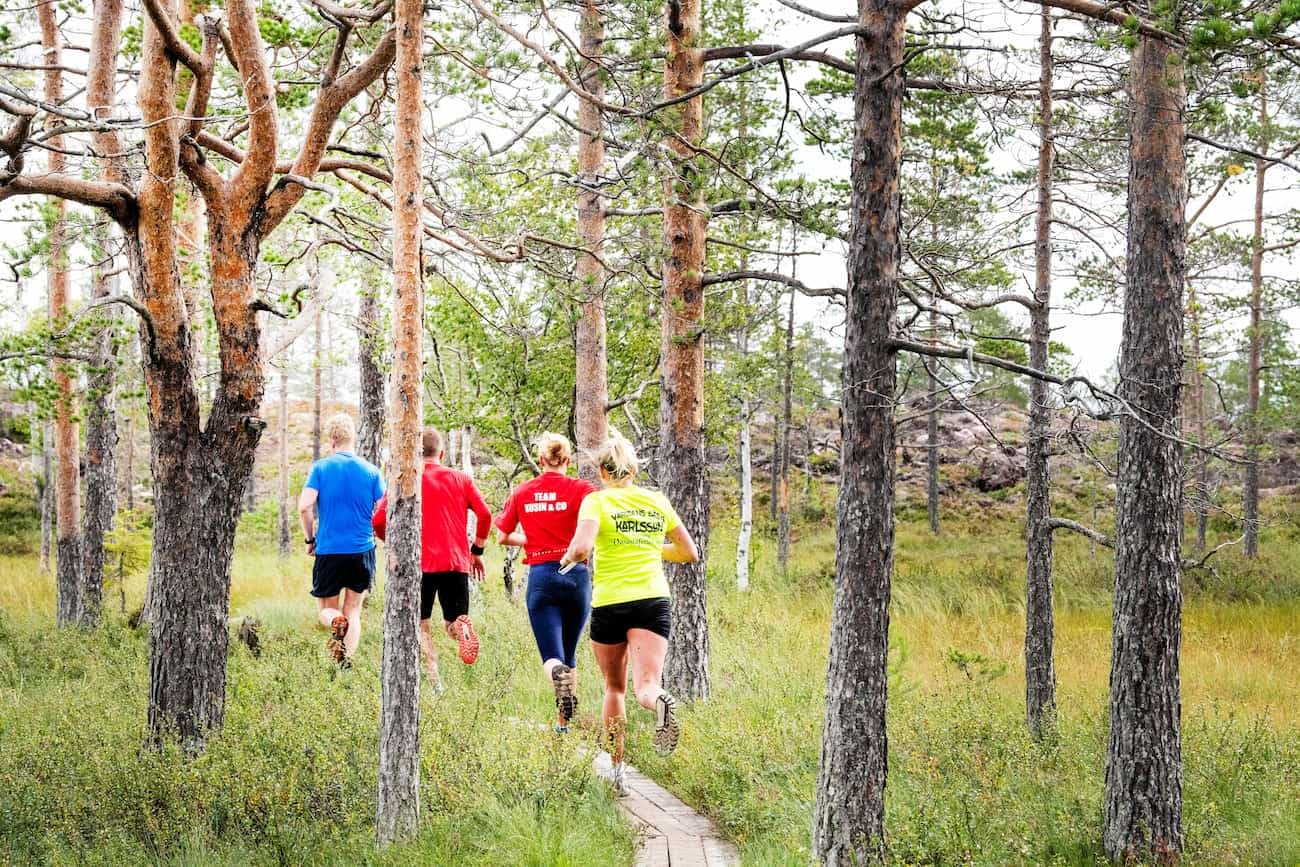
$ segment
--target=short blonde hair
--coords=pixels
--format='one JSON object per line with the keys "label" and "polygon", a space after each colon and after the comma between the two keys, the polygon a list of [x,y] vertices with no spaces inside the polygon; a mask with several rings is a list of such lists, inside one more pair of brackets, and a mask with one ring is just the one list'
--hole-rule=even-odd
{"label": "short blonde hair", "polygon": [[572,456],[572,446],[568,438],[561,434],[553,432],[544,432],[536,437],[533,442],[533,447],[539,464],[551,467],[558,467],[568,463]]}
{"label": "short blonde hair", "polygon": [[354,443],[356,435],[354,422],[350,415],[343,413],[338,413],[329,418],[327,425],[327,435],[332,445],[336,446]]}
{"label": "short blonde hair", "polygon": [[612,431],[609,437],[598,449],[593,457],[598,466],[612,478],[618,480],[628,479],[638,472],[639,462],[634,446],[616,431]]}

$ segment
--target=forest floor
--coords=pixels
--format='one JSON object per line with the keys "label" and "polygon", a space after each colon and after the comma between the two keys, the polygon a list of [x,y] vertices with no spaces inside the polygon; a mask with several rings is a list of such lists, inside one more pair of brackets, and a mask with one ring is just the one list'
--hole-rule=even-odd
{"label": "forest floor", "polygon": [[[475,667],[460,665],[450,640],[441,644],[446,695],[422,697],[421,762],[422,827],[417,841],[381,855],[372,846],[379,697],[379,598],[369,607],[357,667],[337,674],[324,659],[325,632],[315,628],[306,557],[278,561],[264,515],[246,518],[235,566],[231,617],[255,616],[262,622],[262,656],[232,643],[225,732],[198,761],[142,750],[148,672],[146,635],[125,626],[115,585],[107,588],[108,625],[92,636],[52,629],[53,586],[19,544],[0,554],[0,863],[283,864],[449,862],[489,865],[627,865],[636,837],[574,741],[593,740],[599,691],[588,646],[580,650],[582,730],[564,740],[539,729],[552,710],[521,604],[505,597],[496,560],[472,606],[484,649]],[[936,544],[910,505],[900,509],[891,645],[889,847],[898,863],[1088,864],[1101,862],[1098,840],[1106,726],[1111,565],[1107,552],[1065,535],[1057,544],[1059,722],[1055,738],[1041,746],[1028,738],[1023,727],[1023,549],[1015,505],[945,504],[944,536]],[[760,520],[751,591],[734,590],[733,529],[719,519],[712,544],[710,599],[713,699],[684,710],[685,733],[674,757],[660,760],[650,747],[650,714],[632,713],[628,756],[642,771],[712,818],[738,845],[745,864],[806,864],[820,740],[834,548],[829,491],[814,489],[796,517],[794,559],[786,576],[777,575],[766,520]],[[1182,677],[1187,864],[1300,864],[1300,537],[1300,501],[1274,496],[1261,560],[1249,565],[1229,550],[1215,558],[1219,575],[1187,575]],[[126,608],[139,606],[143,576],[126,580]]]}

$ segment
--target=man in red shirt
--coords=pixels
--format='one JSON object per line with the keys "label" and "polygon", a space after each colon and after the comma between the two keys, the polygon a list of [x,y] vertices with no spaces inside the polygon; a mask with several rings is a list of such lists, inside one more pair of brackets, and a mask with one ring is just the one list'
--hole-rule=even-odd
{"label": "man in red shirt", "polygon": [[[479,643],[469,616],[469,576],[480,582],[486,573],[482,557],[492,515],[470,477],[441,463],[445,456],[442,435],[434,428],[425,428],[422,439],[424,462],[421,493],[422,583],[419,633],[429,681],[436,691],[442,690],[430,625],[435,596],[440,603],[445,632],[459,644],[460,657],[465,664],[473,664],[478,657]],[[386,534],[386,495],[378,505],[372,520],[375,533],[382,540]],[[472,509],[476,517],[476,540],[472,546],[467,544],[468,514]]]}

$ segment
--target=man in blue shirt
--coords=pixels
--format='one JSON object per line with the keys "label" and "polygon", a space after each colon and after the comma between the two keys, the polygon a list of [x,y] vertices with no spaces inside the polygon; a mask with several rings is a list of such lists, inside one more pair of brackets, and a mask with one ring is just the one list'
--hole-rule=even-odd
{"label": "man in blue shirt", "polygon": [[[355,429],[350,415],[337,414],[328,421],[327,430],[333,454],[314,463],[301,493],[298,506],[304,531],[308,554],[314,556],[312,596],[318,599],[320,622],[332,631],[327,645],[334,660],[342,667],[348,668],[359,643],[361,628],[360,618],[364,596],[372,587],[375,568],[375,540],[370,525],[375,505],[385,493],[380,470],[351,452],[355,438]],[[313,527],[317,510],[319,514],[319,527]]]}

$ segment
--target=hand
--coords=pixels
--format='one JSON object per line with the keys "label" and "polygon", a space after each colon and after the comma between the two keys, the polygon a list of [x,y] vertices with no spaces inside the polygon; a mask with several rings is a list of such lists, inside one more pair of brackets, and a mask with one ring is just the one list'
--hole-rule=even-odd
{"label": "hand", "polygon": [[479,581],[483,581],[486,573],[484,561],[482,555],[471,555],[471,561],[472,569],[471,574],[474,580]]}

